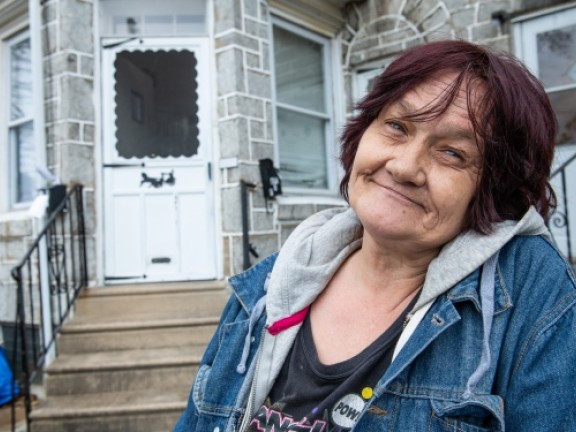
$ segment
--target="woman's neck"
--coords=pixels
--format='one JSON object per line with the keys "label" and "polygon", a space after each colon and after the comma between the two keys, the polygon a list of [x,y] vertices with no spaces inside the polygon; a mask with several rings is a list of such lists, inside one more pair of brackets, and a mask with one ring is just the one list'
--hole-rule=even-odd
{"label": "woman's neck", "polygon": [[356,285],[377,295],[383,291],[396,292],[400,298],[407,296],[420,289],[424,282],[427,270],[431,262],[437,255],[439,251],[430,251],[426,253],[413,254],[409,253],[401,253],[396,249],[388,250],[376,244],[365,237],[361,248],[351,255],[341,269],[343,276],[356,281]]}

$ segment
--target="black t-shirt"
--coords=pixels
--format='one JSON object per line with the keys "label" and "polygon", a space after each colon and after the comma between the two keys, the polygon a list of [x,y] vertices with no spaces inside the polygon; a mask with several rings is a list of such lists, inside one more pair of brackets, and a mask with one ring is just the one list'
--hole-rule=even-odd
{"label": "black t-shirt", "polygon": [[324,432],[347,431],[354,426],[367,400],[372,397],[373,389],[390,364],[395,346],[401,332],[405,316],[412,308],[416,300],[415,298],[397,320],[374,342],[357,355],[345,361],[331,365],[324,365],[319,361],[313,339],[309,315],[306,319],[267,399],[254,416],[248,430],[252,432],[271,431]]}

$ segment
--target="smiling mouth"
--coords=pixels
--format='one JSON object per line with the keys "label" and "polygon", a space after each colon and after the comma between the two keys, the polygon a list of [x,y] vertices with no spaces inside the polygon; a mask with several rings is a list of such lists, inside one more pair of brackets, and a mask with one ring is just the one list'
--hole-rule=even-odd
{"label": "smiling mouth", "polygon": [[401,192],[389,186],[384,185],[376,182],[373,182],[377,185],[396,198],[403,201],[410,203],[419,207],[424,208],[424,205],[420,202]]}

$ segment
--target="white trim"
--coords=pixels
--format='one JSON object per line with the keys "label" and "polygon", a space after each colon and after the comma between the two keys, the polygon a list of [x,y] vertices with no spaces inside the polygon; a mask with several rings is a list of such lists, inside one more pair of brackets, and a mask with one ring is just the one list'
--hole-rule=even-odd
{"label": "white trim", "polygon": [[98,168],[102,166],[103,160],[103,102],[102,69],[102,48],[100,28],[101,22],[100,1],[95,1],[93,9],[94,19],[93,35],[94,45],[94,76],[93,78],[95,99],[94,108],[94,148],[93,152],[95,172],[95,187],[93,191],[94,207],[96,224],[94,236],[96,260],[96,286],[104,286],[105,259],[104,222],[104,185],[103,170]]}
{"label": "white trim", "polygon": [[336,205],[346,206],[347,204],[344,199],[332,196],[307,195],[291,196],[280,195],[275,198],[279,205],[293,205],[306,204],[329,205]]}
{"label": "white trim", "polygon": [[[38,0],[29,0],[28,5],[29,9],[30,29],[31,59],[32,75],[33,107],[35,151],[36,166],[46,166],[46,150],[44,85],[42,43],[41,12]],[[37,187],[45,183],[40,181],[40,176],[37,174]]]}
{"label": "white trim", "polygon": [[546,15],[554,14],[568,9],[576,7],[576,2],[570,2],[572,3],[564,4],[542,10],[515,17],[509,21],[513,24],[517,24],[529,20],[542,17]]}
{"label": "white trim", "polygon": [[344,175],[344,171],[339,160],[340,142],[340,138],[342,131],[346,124],[346,119],[345,96],[346,92],[344,84],[344,76],[341,61],[342,56],[341,45],[341,34],[335,39],[333,39],[331,44],[332,50],[332,63],[331,67],[333,80],[333,86],[332,90],[333,98],[334,126],[333,124],[334,138],[332,144],[332,150],[333,158],[329,168],[331,168],[337,195],[339,198],[339,187],[341,179]]}

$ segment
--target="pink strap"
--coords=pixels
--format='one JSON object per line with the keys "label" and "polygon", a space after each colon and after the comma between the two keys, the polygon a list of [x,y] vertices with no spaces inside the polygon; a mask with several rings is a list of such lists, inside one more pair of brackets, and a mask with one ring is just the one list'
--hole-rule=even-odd
{"label": "pink strap", "polygon": [[271,325],[267,329],[270,334],[274,336],[290,328],[303,322],[309,312],[310,306],[308,306],[292,315],[285,318],[279,320],[275,322]]}

